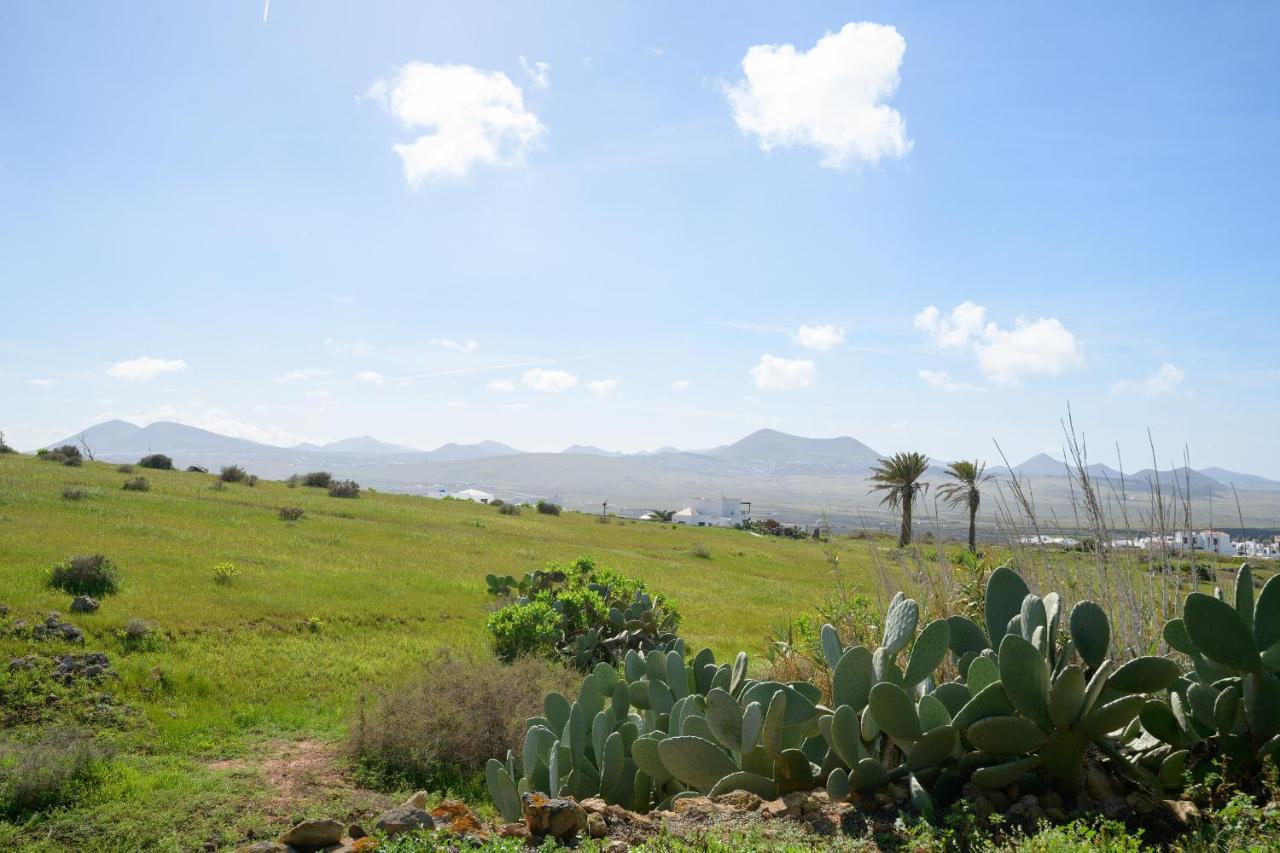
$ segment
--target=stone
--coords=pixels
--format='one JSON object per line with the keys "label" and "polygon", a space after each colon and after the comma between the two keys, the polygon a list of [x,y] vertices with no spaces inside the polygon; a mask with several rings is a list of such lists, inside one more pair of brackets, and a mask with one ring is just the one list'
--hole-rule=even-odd
{"label": "stone", "polygon": [[787,807],[788,816],[793,817],[798,817],[802,814],[804,805],[808,798],[808,794],[804,792],[795,791],[784,795],[781,799]]}
{"label": "stone", "polygon": [[74,598],[70,605],[70,611],[74,613],[91,613],[97,611],[100,605],[98,601],[91,596],[81,595]]}
{"label": "stone", "polygon": [[1194,802],[1183,800],[1166,800],[1165,804],[1177,822],[1185,826],[1191,826],[1197,824],[1201,818],[1201,812]]}
{"label": "stone", "polygon": [[435,829],[435,822],[429,813],[423,810],[409,806],[401,806],[387,810],[381,814],[375,824],[376,828],[383,831],[388,837],[404,832],[420,829]]}
{"label": "stone", "polygon": [[587,820],[587,831],[589,836],[596,839],[604,838],[608,833],[608,828],[603,817],[598,813],[588,813]]}
{"label": "stone", "polygon": [[525,824],[531,835],[537,838],[551,837],[563,841],[574,838],[580,831],[586,828],[586,813],[574,800],[566,798],[551,798],[535,793],[526,793],[521,796],[522,808]]}
{"label": "stone", "polygon": [[760,816],[766,819],[780,819],[788,816],[789,812],[789,808],[786,802],[782,799],[778,799],[761,804],[759,810]]}
{"label": "stone", "polygon": [[247,845],[237,848],[236,853],[281,853],[289,850],[288,846],[277,841],[260,841]]}
{"label": "stone", "polygon": [[368,833],[358,824],[351,824],[347,830],[347,834],[351,839],[356,840],[367,837]]}
{"label": "stone", "polygon": [[475,814],[462,802],[455,800],[446,800],[429,812],[437,828],[444,829],[456,835],[482,835],[484,831],[482,826]]}
{"label": "stone", "polygon": [[580,805],[587,813],[606,813],[609,809],[609,805],[603,799],[596,797],[591,797],[581,801]]}
{"label": "stone", "polygon": [[332,819],[304,820],[281,835],[278,840],[282,844],[298,848],[319,848],[341,843],[345,827],[341,822]]}
{"label": "stone", "polygon": [[1124,797],[1117,796],[1107,796],[1101,800],[1101,809],[1105,817],[1112,820],[1120,820],[1128,816],[1130,812],[1130,808]]}
{"label": "stone", "polygon": [[72,643],[79,643],[84,641],[83,631],[70,623],[62,621],[60,614],[56,612],[51,612],[43,623],[33,628],[33,635],[36,639],[59,638]]}
{"label": "stone", "polygon": [[412,808],[422,810],[426,810],[429,798],[428,792],[420,790],[416,792],[401,805],[407,808]]}
{"label": "stone", "polygon": [[505,838],[512,838],[529,839],[531,835],[523,822],[514,822],[501,825],[497,830],[497,836]]}
{"label": "stone", "polygon": [[610,842],[602,848],[602,853],[626,853],[630,849],[628,844],[626,842],[619,840],[615,840]]}
{"label": "stone", "polygon": [[701,820],[708,820],[718,815],[719,811],[715,803],[705,797],[699,796],[680,797],[673,802],[672,811],[688,819]]}
{"label": "stone", "polygon": [[713,798],[716,803],[745,811],[756,811],[762,803],[762,798],[751,792],[740,790],[736,790]]}
{"label": "stone", "polygon": [[1105,773],[1099,767],[1091,766],[1086,768],[1085,775],[1085,788],[1090,797],[1098,801],[1102,801],[1113,794],[1113,786]]}

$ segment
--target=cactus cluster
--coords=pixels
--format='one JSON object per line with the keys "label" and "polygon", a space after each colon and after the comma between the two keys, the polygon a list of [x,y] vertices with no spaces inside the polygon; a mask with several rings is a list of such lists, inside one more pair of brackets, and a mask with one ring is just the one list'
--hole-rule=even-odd
{"label": "cactus cluster", "polygon": [[822,653],[831,671],[830,698],[806,682],[782,683],[749,679],[745,653],[729,665],[718,665],[706,648],[686,661],[683,640],[665,651],[626,652],[621,671],[602,663],[586,678],[576,702],[551,694],[544,717],[530,720],[519,774],[514,755],[488,763],[490,789],[503,815],[518,815],[519,794],[528,790],[602,798],[639,811],[666,806],[677,797],[745,789],[766,798],[823,786],[834,801],[868,795],[893,782],[906,785],[915,808],[925,815],[959,795],[964,786],[1050,788],[1069,795],[1080,792],[1087,751],[1139,784],[1175,786],[1183,780],[1193,745],[1212,738],[1218,751],[1253,763],[1280,748],[1280,581],[1271,580],[1254,601],[1252,575],[1243,567],[1232,606],[1218,595],[1190,594],[1182,616],[1164,628],[1168,645],[1191,659],[1190,672],[1172,657],[1144,656],[1117,665],[1111,660],[1111,625],[1099,605],[1082,600],[1066,615],[1058,594],[1034,595],[1011,568],[996,569],[987,580],[982,625],[960,615],[920,625],[918,603],[899,593],[888,606],[880,648],[846,647],[830,624],[821,629]]}

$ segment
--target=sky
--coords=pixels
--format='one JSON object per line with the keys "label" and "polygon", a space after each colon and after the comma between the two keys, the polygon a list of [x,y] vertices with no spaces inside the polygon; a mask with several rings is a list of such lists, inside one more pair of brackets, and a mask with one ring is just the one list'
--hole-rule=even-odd
{"label": "sky", "polygon": [[581,442],[619,450],[714,447],[765,426],[808,436],[853,435],[879,451],[920,450],[938,458],[996,457],[995,440],[1013,462],[1060,445],[1068,405],[1096,461],[1150,464],[1149,429],[1160,465],[1182,460],[1280,477],[1277,208],[1280,179],[1280,6],[1271,3],[1203,4],[577,3],[243,1],[218,3],[8,3],[0,33],[0,426],[11,444],[28,450],[106,419],[174,420],[280,445],[365,434],[416,447],[491,439],[542,452]]}

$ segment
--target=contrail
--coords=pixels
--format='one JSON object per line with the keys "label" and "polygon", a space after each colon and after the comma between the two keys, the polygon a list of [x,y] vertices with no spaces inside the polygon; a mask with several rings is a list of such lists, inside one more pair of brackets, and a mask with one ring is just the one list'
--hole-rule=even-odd
{"label": "contrail", "polygon": [[263,19],[263,23],[267,22],[268,17],[270,8],[270,0],[265,0]]}

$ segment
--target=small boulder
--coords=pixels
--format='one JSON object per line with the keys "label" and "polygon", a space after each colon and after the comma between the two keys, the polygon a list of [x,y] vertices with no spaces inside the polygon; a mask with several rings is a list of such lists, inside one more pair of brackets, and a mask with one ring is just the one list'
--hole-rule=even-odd
{"label": "small boulder", "polygon": [[501,825],[497,830],[497,836],[505,838],[517,838],[525,840],[529,840],[530,836],[528,829],[523,822],[514,822]]}
{"label": "small boulder", "polygon": [[320,848],[338,844],[342,841],[345,825],[333,819],[304,820],[278,837],[280,843],[297,848]]}
{"label": "small boulder", "polygon": [[591,838],[599,839],[605,837],[608,833],[607,825],[603,817],[598,813],[589,813],[587,817],[587,831]]}
{"label": "small boulder", "polygon": [[387,810],[380,815],[375,825],[389,837],[403,832],[421,829],[435,829],[435,822],[429,813],[423,810],[409,806],[401,806]]}
{"label": "small boulder", "polygon": [[766,819],[779,819],[787,817],[789,813],[789,808],[787,803],[781,799],[777,799],[762,804],[759,808],[760,816]]}
{"label": "small boulder", "polygon": [[288,846],[277,841],[264,840],[256,842],[237,848],[236,853],[282,853],[289,850]]}
{"label": "small boulder", "polygon": [[756,811],[762,803],[762,798],[751,792],[743,790],[735,790],[713,798],[716,803],[740,810],[749,812]]}
{"label": "small boulder", "polygon": [[97,611],[100,606],[99,602],[91,596],[81,595],[74,598],[70,605],[70,611],[74,613],[91,613]]}
{"label": "small boulder", "polygon": [[403,803],[404,807],[422,810],[426,810],[429,798],[428,792],[420,790],[416,792]]}
{"label": "small boulder", "polygon": [[368,836],[368,833],[358,824],[351,824],[347,830],[347,836],[354,840],[358,840]]}
{"label": "small boulder", "polygon": [[522,807],[525,823],[531,835],[538,838],[549,836],[562,841],[570,839],[586,828],[586,813],[574,800],[565,798],[550,798],[536,793],[525,793],[522,797]]}

